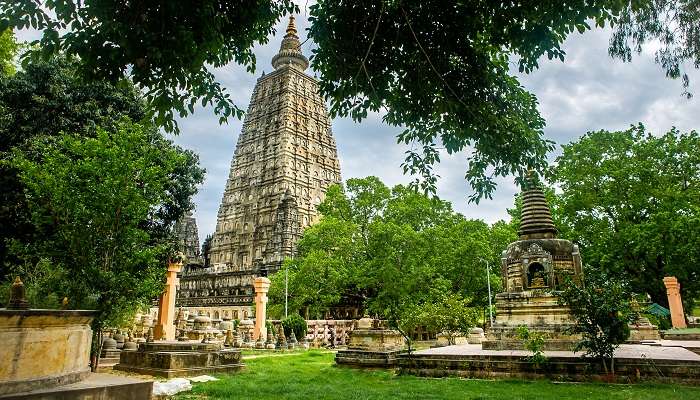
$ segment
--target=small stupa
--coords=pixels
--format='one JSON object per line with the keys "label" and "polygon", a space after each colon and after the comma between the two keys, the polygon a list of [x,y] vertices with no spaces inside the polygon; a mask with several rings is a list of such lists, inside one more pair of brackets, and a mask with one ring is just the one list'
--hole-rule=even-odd
{"label": "small stupa", "polygon": [[558,231],[553,222],[551,212],[543,192],[531,171],[526,178],[522,190],[522,211],[519,232],[519,240],[510,244],[502,254],[501,276],[504,292],[496,295],[497,316],[482,345],[483,349],[521,349],[524,344],[518,337],[518,326],[526,326],[529,331],[541,333],[545,339],[545,350],[570,350],[575,344],[577,338],[566,331],[574,324],[568,307],[559,303],[559,295],[568,277],[580,285],[583,275],[582,264],[578,246],[567,240],[558,238]]}

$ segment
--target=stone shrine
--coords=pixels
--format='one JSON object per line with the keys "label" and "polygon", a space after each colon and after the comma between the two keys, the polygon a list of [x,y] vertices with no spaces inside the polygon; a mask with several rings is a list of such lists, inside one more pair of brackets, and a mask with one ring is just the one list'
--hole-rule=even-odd
{"label": "stone shrine", "polygon": [[193,216],[191,212],[189,212],[177,222],[174,227],[174,231],[177,238],[179,250],[185,257],[185,264],[203,265],[203,259],[201,254],[196,220]]}
{"label": "stone shrine", "polygon": [[573,324],[568,307],[559,304],[558,294],[567,276],[577,283],[582,281],[582,264],[578,246],[567,240],[557,238],[558,232],[552,221],[551,213],[544,194],[530,173],[525,182],[522,193],[522,212],[519,231],[519,240],[510,244],[502,254],[502,264],[501,273],[504,292],[496,295],[497,316],[495,321],[488,331],[487,338],[482,344],[483,349],[513,349],[522,348],[523,344],[518,338],[517,329],[522,324],[532,331],[542,333],[546,339],[545,350],[569,350],[575,343],[576,337],[568,335],[565,331]]}
{"label": "stone shrine", "polygon": [[309,67],[309,60],[302,54],[293,16],[291,17],[279,51],[272,59],[274,72],[260,77],[257,81],[237,144],[219,211],[216,229],[209,254],[211,266],[205,267],[187,266],[181,276],[178,306],[200,310],[205,307],[216,312],[228,312],[233,319],[245,319],[250,314],[254,291],[253,284],[255,277],[265,276],[278,270],[284,258],[294,255],[296,244],[304,228],[317,221],[319,217],[316,207],[323,200],[328,186],[340,182],[340,168],[330,120],[323,99],[319,94],[317,81],[304,72]]}
{"label": "stone shrine", "polygon": [[[394,365],[397,357],[404,349],[406,342],[404,338],[397,330],[389,329],[380,321],[366,316],[357,321],[357,327],[350,332],[347,349],[339,350],[336,354],[335,360],[336,364],[342,365],[366,367],[384,367]],[[334,347],[333,342],[330,347]]]}

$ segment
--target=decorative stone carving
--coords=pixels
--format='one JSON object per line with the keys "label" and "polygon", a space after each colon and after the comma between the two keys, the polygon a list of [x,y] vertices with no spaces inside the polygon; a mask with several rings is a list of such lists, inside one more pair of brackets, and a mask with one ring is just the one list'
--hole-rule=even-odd
{"label": "decorative stone carving", "polygon": [[523,324],[531,330],[544,334],[546,340],[545,347],[549,350],[570,350],[576,339],[566,332],[573,322],[568,307],[559,303],[558,291],[562,288],[565,279],[569,277],[575,282],[581,282],[583,275],[581,259],[578,247],[568,240],[557,238],[558,232],[552,221],[551,213],[544,194],[532,176],[528,176],[522,191],[523,206],[519,232],[519,240],[510,244],[502,254],[501,272],[504,292],[496,295],[497,316],[493,326],[489,330],[487,338],[481,345],[486,349],[520,348],[523,342],[517,338],[517,328]]}
{"label": "decorative stone carving", "polygon": [[274,72],[258,78],[237,144],[218,214],[216,229],[208,256],[211,266],[185,268],[181,277],[178,305],[187,307],[250,306],[253,302],[253,282],[256,277],[265,276],[278,270],[285,258],[295,254],[296,244],[304,228],[317,221],[319,217],[316,207],[324,198],[327,187],[340,181],[340,171],[335,142],[324,100],[319,94],[317,81],[304,72],[309,63],[300,50],[300,43],[293,17],[291,18],[279,52],[273,59]]}

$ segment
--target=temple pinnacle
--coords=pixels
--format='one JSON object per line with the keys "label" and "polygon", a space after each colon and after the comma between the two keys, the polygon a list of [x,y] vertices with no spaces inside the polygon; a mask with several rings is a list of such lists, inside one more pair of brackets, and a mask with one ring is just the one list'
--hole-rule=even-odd
{"label": "temple pinnacle", "polygon": [[292,16],[290,16],[288,25],[286,31],[286,35],[284,36],[290,37],[288,36],[293,36],[298,38],[297,30],[295,24],[295,18],[292,14]]}
{"label": "temple pinnacle", "polygon": [[522,190],[522,208],[520,226],[518,233],[521,240],[541,238],[556,238],[558,231],[553,222],[550,209],[543,191],[537,183],[532,171],[528,171]]}
{"label": "temple pinnacle", "polygon": [[309,66],[309,60],[301,53],[301,44],[297,32],[294,16],[290,16],[289,22],[283,39],[278,54],[273,57],[272,64],[276,70],[283,67],[288,66],[298,70],[303,71]]}

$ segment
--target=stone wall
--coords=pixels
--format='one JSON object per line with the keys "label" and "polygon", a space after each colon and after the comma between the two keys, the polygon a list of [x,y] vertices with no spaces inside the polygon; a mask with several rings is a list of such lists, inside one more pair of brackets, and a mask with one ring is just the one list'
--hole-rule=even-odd
{"label": "stone wall", "polygon": [[0,395],[51,387],[80,381],[90,373],[89,360],[92,332],[90,325],[95,313],[91,311],[31,310],[10,310],[0,309],[0,384]]}

